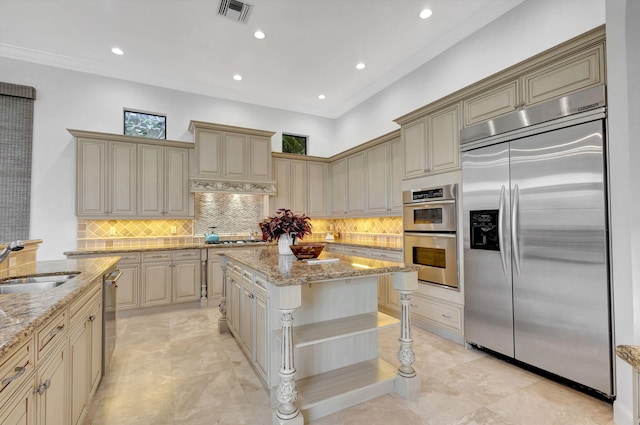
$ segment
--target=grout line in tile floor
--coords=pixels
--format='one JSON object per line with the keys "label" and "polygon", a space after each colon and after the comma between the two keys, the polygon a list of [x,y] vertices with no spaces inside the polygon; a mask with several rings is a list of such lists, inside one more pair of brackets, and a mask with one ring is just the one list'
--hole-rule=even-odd
{"label": "grout line in tile floor", "polygon": [[[118,321],[117,347],[108,373],[104,377],[88,410],[84,425],[228,425],[271,425],[269,395],[233,338],[228,334],[217,334],[218,310],[213,308],[192,309],[123,318]],[[408,401],[394,394],[389,394],[314,421],[310,425],[593,425],[614,425],[611,405],[489,356],[480,351],[457,344],[414,326],[412,332],[416,357],[415,367],[421,379],[422,391],[419,399]],[[379,331],[380,357],[397,366],[398,328],[393,327]]]}

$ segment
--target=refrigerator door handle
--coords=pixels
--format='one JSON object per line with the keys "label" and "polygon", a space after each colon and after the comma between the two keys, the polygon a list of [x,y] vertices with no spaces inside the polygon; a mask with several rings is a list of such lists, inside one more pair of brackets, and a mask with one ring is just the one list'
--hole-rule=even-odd
{"label": "refrigerator door handle", "polygon": [[519,186],[515,183],[514,190],[513,205],[511,219],[511,226],[512,246],[514,262],[517,274],[520,275],[521,270],[520,263],[520,258],[518,234],[518,224],[519,202]]}
{"label": "refrigerator door handle", "polygon": [[505,249],[503,237],[503,220],[505,197],[505,187],[506,186],[502,185],[500,196],[498,214],[498,227],[499,249],[503,271],[506,275],[507,271],[507,267],[505,253]]}

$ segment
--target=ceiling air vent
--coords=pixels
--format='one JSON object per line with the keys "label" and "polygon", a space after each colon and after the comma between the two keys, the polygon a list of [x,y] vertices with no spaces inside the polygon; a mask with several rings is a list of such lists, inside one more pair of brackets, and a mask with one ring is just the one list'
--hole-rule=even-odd
{"label": "ceiling air vent", "polygon": [[237,0],[221,0],[218,12],[219,15],[223,16],[228,18],[242,23],[246,23],[253,5],[248,4]]}

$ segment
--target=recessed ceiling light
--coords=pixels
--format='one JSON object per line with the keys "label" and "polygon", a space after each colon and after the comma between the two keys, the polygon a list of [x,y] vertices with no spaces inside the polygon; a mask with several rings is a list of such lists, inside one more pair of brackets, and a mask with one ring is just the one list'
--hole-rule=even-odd
{"label": "recessed ceiling light", "polygon": [[264,32],[260,30],[258,30],[254,33],[254,37],[257,39],[264,39],[266,36]]}
{"label": "recessed ceiling light", "polygon": [[426,19],[433,15],[432,14],[433,12],[429,9],[425,9],[420,12],[419,17],[422,19]]}
{"label": "recessed ceiling light", "polygon": [[364,63],[360,62],[356,65],[356,67],[359,71],[360,70],[364,69],[366,66]]}
{"label": "recessed ceiling light", "polygon": [[119,55],[123,55],[124,54],[123,50],[117,47],[113,47],[111,50],[113,54]]}
{"label": "recessed ceiling light", "polygon": [[237,81],[241,81],[242,80],[242,76],[239,74],[235,74],[233,77],[233,79]]}
{"label": "recessed ceiling light", "polygon": [[318,99],[322,100],[326,99],[326,96],[324,94],[320,94],[318,97]]}

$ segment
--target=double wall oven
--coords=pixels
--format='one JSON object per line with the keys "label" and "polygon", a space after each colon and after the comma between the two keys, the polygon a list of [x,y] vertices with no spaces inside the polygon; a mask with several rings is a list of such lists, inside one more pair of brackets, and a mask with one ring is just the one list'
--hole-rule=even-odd
{"label": "double wall oven", "polygon": [[403,205],[404,250],[405,262],[423,265],[423,269],[418,272],[418,278],[420,282],[438,285],[455,290],[459,290],[458,275],[456,222],[457,200],[457,184],[413,190],[403,192]]}

